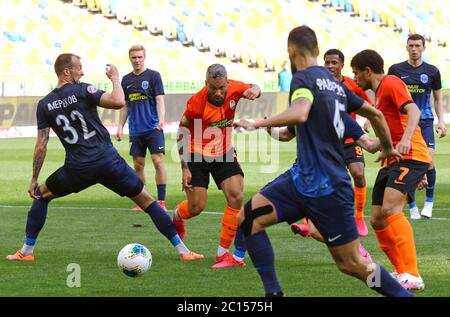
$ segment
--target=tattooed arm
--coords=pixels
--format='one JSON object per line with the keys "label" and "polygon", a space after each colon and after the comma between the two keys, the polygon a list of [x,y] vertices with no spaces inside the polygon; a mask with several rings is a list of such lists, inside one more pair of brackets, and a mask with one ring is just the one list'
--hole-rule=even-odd
{"label": "tattooed arm", "polygon": [[32,176],[29,187],[28,192],[31,198],[37,199],[38,198],[35,194],[36,187],[38,186],[38,178],[43,164],[46,156],[48,140],[49,140],[49,134],[50,128],[45,128],[43,129],[39,129],[34,151],[33,162],[33,167]]}

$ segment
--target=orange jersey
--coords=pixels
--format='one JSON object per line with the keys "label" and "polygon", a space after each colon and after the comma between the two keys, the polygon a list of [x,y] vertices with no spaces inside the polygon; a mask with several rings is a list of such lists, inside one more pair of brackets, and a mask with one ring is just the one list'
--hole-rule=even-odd
{"label": "orange jersey", "polygon": [[[397,77],[392,75],[385,75],[375,93],[375,105],[384,115],[388,125],[394,147],[396,146],[403,136],[407,123],[408,118],[407,114],[402,113],[402,108],[406,105],[413,102],[412,98],[405,83]],[[411,159],[427,163],[431,162],[427,147],[421,133],[419,126],[416,126],[411,142],[411,147],[409,153],[403,155],[404,159]]]}
{"label": "orange jersey", "polygon": [[[372,102],[367,93],[360,88],[354,80],[349,77],[345,76],[343,76],[343,78],[342,82],[347,88],[360,97],[369,103],[372,104]],[[344,141],[345,144],[354,142],[354,138],[346,138]],[[356,120],[356,114],[353,112],[351,112],[350,115],[352,118]]]}
{"label": "orange jersey", "polygon": [[202,154],[204,156],[214,157],[221,156],[225,154],[232,149],[232,133],[236,107],[245,90],[253,86],[239,81],[229,80],[226,98],[222,106],[217,107],[208,102],[207,87],[205,86],[188,100],[186,109],[181,120],[180,125],[188,128],[190,133],[190,141],[188,149],[190,153]]}

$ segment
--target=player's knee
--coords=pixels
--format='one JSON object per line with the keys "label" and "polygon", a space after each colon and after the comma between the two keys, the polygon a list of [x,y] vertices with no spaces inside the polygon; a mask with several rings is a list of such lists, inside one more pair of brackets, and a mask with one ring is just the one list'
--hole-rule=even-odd
{"label": "player's knee", "polygon": [[189,212],[192,216],[196,216],[200,214],[205,208],[206,207],[204,202],[198,201],[200,202],[195,202],[189,206]]}
{"label": "player's knee", "polygon": [[152,156],[152,161],[155,168],[156,169],[162,169],[164,166],[164,161],[162,155],[157,155],[159,156]]}
{"label": "player's knee", "polygon": [[355,275],[358,271],[360,264],[358,260],[350,257],[350,258],[343,259],[340,261],[336,261],[336,264],[339,270],[343,273],[349,275]]}
{"label": "player's knee", "polygon": [[364,171],[357,171],[353,176],[355,186],[361,188],[366,186],[365,175],[364,176]]}
{"label": "player's knee", "polygon": [[232,207],[233,208],[239,208],[243,203],[243,193],[239,191],[236,191],[229,194],[227,201],[228,205]]}
{"label": "player's knee", "polygon": [[141,160],[134,160],[134,169],[138,172],[143,171],[145,167],[145,161]]}

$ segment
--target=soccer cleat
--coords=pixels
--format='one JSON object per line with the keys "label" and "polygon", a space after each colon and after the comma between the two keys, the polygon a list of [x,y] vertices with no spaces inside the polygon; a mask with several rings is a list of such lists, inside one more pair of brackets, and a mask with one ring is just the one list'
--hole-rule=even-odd
{"label": "soccer cleat", "polygon": [[396,280],[398,280],[398,279],[401,274],[395,271],[393,272],[390,273],[390,274],[392,277],[393,278]]}
{"label": "soccer cleat", "polygon": [[35,260],[33,252],[27,255],[23,255],[19,249],[15,254],[7,255],[6,258],[7,260],[14,261],[33,261]]}
{"label": "soccer cleat", "polygon": [[363,217],[357,217],[355,218],[357,227],[358,235],[362,237],[366,237],[368,234],[368,229],[366,225]]}
{"label": "soccer cleat", "polygon": [[161,200],[159,200],[158,203],[163,210],[167,212],[168,211],[166,207],[165,201]]}
{"label": "soccer cleat", "polygon": [[421,212],[421,216],[427,219],[430,219],[432,217],[433,203],[434,202],[425,202],[424,206]]}
{"label": "soccer cleat", "polygon": [[372,262],[372,259],[370,254],[364,247],[360,242],[358,249],[359,252],[361,256],[368,260],[370,262]]}
{"label": "soccer cleat", "polygon": [[188,261],[199,260],[204,259],[204,256],[200,254],[195,253],[191,251],[188,253],[184,254],[180,254],[180,260],[184,261]]}
{"label": "soccer cleat", "polygon": [[306,224],[302,224],[292,223],[290,227],[293,233],[295,234],[299,234],[304,237],[311,237],[311,235],[309,231],[309,226]]}
{"label": "soccer cleat", "polygon": [[135,207],[130,210],[134,211],[142,211],[141,207],[137,205]]}
{"label": "soccer cleat", "polygon": [[417,205],[416,207],[410,208],[410,219],[412,220],[416,220],[421,219],[421,215],[420,214]]}
{"label": "soccer cleat", "polygon": [[397,280],[402,286],[404,288],[407,290],[423,290],[425,286],[423,280],[420,276],[418,277],[415,276],[408,273],[403,273],[398,275]]}
{"label": "soccer cleat", "polygon": [[218,268],[235,267],[244,266],[247,264],[242,260],[237,260],[232,256],[228,253],[226,253],[222,256],[216,256],[215,264],[211,267],[214,268]]}
{"label": "soccer cleat", "polygon": [[183,240],[186,233],[186,227],[185,222],[183,219],[179,220],[176,219],[175,215],[177,212],[178,206],[176,206],[174,211],[173,218],[173,222],[175,226],[179,236],[181,240]]}

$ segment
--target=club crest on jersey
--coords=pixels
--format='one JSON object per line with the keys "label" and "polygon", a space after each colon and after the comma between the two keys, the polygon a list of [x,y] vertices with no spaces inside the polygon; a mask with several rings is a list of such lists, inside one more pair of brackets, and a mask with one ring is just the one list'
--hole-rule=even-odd
{"label": "club crest on jersey", "polygon": [[141,87],[144,89],[148,89],[149,85],[149,82],[148,81],[144,81],[141,83]]}
{"label": "club crest on jersey", "polygon": [[424,74],[421,74],[420,77],[420,81],[425,84],[426,83],[428,82],[428,75]]}
{"label": "club crest on jersey", "polygon": [[231,110],[234,110],[236,106],[236,104],[235,100],[232,99],[232,101],[231,99],[229,105]]}
{"label": "club crest on jersey", "polygon": [[92,94],[95,94],[98,90],[95,86],[91,85],[90,84],[87,88],[87,91]]}

